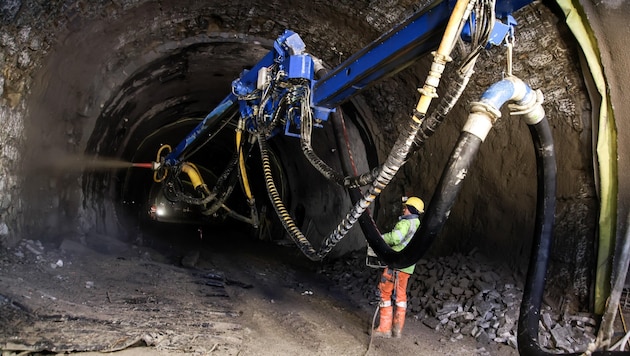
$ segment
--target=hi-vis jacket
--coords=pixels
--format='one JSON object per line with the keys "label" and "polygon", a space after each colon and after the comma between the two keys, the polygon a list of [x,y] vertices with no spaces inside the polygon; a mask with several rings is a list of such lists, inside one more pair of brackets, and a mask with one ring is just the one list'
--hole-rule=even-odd
{"label": "hi-vis jacket", "polygon": [[[402,250],[409,242],[417,230],[420,225],[419,215],[414,214],[400,216],[398,221],[392,231],[381,235],[384,240],[393,250],[398,251]],[[415,264],[408,267],[399,270],[409,274],[414,273]]]}

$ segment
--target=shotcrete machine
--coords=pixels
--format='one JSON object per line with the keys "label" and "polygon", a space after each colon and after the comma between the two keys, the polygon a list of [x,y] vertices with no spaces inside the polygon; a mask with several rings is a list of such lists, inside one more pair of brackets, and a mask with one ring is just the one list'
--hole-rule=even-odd
{"label": "shotcrete machine", "polygon": [[[501,114],[500,109],[507,104],[512,114],[520,116],[528,124],[537,156],[538,190],[534,242],[522,301],[518,331],[518,349],[523,354],[545,354],[538,342],[539,319],[554,222],[556,177],[556,167],[552,135],[542,105],[543,95],[512,74],[512,51],[517,24],[511,14],[532,1],[528,0],[446,0],[428,3],[419,11],[334,68],[328,69],[320,59],[307,52],[305,44],[297,33],[287,29],[279,36],[266,56],[232,82],[231,91],[175,148],[165,145],[160,148],[155,162],[136,165],[152,169],[155,182],[161,183],[162,194],[166,199],[196,207],[204,215],[211,215],[222,209],[235,219],[257,227],[260,219],[249,183],[245,162],[251,149],[258,145],[267,194],[288,235],[310,260],[322,260],[358,221],[370,248],[388,266],[403,267],[416,263],[427,250],[444,225],[461,187],[461,183],[487,134]],[[504,79],[490,86],[478,101],[471,104],[470,113],[450,157],[434,195],[423,217],[421,227],[403,251],[394,251],[385,244],[367,210],[408,159],[438,128],[467,85],[479,56],[488,46],[505,46],[507,60]],[[334,170],[315,153],[311,145],[312,130],[328,124],[341,130],[337,107],[372,83],[402,70],[427,53],[432,53],[433,61],[423,86],[418,88],[421,97],[384,163],[364,173],[349,175]],[[346,188],[354,205],[317,248],[311,244],[291,217],[275,184],[266,141],[277,135],[286,135],[299,140],[303,155],[324,177]],[[215,122],[236,120],[235,154],[212,188],[205,184],[200,168],[184,159],[194,149],[208,140],[208,130]],[[227,208],[226,201],[238,183],[243,188],[249,209],[248,215]],[[437,90],[445,70],[457,71],[456,80],[446,83],[445,94],[438,99]],[[466,53],[454,64],[451,55],[459,41],[465,43]],[[160,215],[159,206],[153,206],[150,214]],[[429,108],[433,100],[438,102],[430,113]],[[593,354],[603,354],[611,351],[594,351]]]}

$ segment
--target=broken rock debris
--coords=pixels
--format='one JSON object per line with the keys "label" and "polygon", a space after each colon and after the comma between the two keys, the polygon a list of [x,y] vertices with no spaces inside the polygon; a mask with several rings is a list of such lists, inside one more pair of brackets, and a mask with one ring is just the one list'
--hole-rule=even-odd
{"label": "broken rock debris", "polygon": [[[452,335],[450,341],[455,342],[465,336],[474,337],[480,345],[505,344],[517,348],[517,326],[522,295],[522,281],[517,281],[509,270],[495,267],[477,254],[465,255],[457,254],[451,256],[418,260],[415,272],[409,279],[408,292],[408,307],[410,311],[408,315],[431,329]],[[545,306],[541,311],[541,326],[539,332],[540,345],[551,351],[576,352],[586,350],[588,344],[595,340],[596,321],[590,314],[566,315]],[[324,267],[322,271],[350,293],[364,299],[369,304],[376,305],[378,301],[377,281],[381,271],[365,266],[365,258],[360,253],[347,259],[335,261]]]}

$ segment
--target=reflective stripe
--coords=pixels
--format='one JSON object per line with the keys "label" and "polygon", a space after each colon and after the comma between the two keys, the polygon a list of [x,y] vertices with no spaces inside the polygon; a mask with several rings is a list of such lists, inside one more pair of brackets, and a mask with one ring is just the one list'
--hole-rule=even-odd
{"label": "reflective stripe", "polygon": [[407,306],[407,302],[406,301],[404,302],[396,302],[396,306],[399,308],[405,308],[406,310]]}
{"label": "reflective stripe", "polygon": [[[406,246],[414,235],[418,228],[420,224],[420,223],[419,219],[412,219],[408,221],[411,223],[408,231],[404,238],[401,239],[401,245]],[[399,231],[397,232],[402,235]]]}
{"label": "reflective stripe", "polygon": [[381,301],[381,304],[380,302],[379,307],[389,307],[393,304],[391,304],[391,300],[387,300],[389,301]]}

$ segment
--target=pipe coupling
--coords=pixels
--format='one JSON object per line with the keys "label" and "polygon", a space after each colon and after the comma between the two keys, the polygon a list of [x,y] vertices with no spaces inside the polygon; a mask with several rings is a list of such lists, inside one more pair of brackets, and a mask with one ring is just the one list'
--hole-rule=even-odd
{"label": "pipe coupling", "polygon": [[536,90],[519,102],[508,104],[510,111],[510,115],[515,116],[522,116],[525,122],[529,125],[534,125],[540,122],[545,116],[545,112],[542,104],[544,100],[544,96],[541,90]]}
{"label": "pipe coupling", "polygon": [[480,101],[482,102],[475,102],[471,103],[471,109],[468,118],[461,130],[470,133],[478,137],[483,142],[491,129],[497,120],[497,119],[501,117],[501,113],[499,109],[490,104]]}
{"label": "pipe coupling", "polygon": [[487,112],[483,113],[479,112],[471,112],[469,115],[467,120],[462,129],[463,132],[467,132],[479,138],[483,142],[487,136],[493,125],[494,121],[491,117]]}
{"label": "pipe coupling", "polygon": [[483,113],[487,114],[492,121],[492,124],[494,124],[498,118],[502,116],[500,109],[488,103],[481,101],[476,102],[471,103],[470,113]]}

